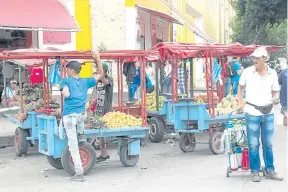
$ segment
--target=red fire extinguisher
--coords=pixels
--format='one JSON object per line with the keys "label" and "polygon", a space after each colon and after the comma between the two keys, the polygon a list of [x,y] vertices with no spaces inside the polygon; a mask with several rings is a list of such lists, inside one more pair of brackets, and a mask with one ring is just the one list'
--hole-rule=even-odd
{"label": "red fire extinguisher", "polygon": [[249,152],[247,148],[245,148],[242,153],[242,170],[249,170],[250,165],[249,162]]}

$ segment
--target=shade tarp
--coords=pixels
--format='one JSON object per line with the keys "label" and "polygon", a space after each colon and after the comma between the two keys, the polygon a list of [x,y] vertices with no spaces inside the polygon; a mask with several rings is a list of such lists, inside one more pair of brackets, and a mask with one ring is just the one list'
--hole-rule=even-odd
{"label": "shade tarp", "polygon": [[[200,57],[204,57],[206,53],[207,57],[213,56],[211,57],[224,56],[248,56],[253,53],[254,50],[258,47],[263,46],[261,45],[247,45],[245,46],[239,43],[223,44],[196,44],[180,43],[176,43],[162,42],[155,45],[152,49],[153,52],[158,51],[159,53],[160,58],[162,61],[166,61],[167,59],[171,59],[172,57],[186,59],[184,58],[195,57],[193,58]],[[277,51],[282,48],[286,48],[283,46],[263,45],[267,50],[269,52],[273,52]]]}
{"label": "shade tarp", "polygon": [[57,0],[2,0],[0,7],[0,29],[9,29],[32,30],[39,30],[62,31],[79,31],[79,29],[76,20],[71,16],[66,8],[62,3]]}

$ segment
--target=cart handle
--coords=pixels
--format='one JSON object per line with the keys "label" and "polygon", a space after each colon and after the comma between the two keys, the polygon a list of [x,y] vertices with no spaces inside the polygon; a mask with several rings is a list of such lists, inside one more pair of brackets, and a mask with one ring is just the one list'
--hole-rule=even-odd
{"label": "cart handle", "polygon": [[233,111],[229,114],[229,115],[226,121],[226,128],[228,124],[228,123],[231,118],[231,117],[234,112],[239,113],[242,111],[237,109]]}

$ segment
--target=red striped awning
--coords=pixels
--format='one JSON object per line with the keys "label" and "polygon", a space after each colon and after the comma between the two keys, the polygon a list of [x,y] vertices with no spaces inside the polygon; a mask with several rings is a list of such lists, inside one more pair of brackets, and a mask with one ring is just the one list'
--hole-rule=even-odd
{"label": "red striped awning", "polygon": [[57,0],[2,0],[0,7],[0,29],[7,29],[32,30],[55,31],[80,31],[76,21],[69,13],[66,8],[62,3]]}

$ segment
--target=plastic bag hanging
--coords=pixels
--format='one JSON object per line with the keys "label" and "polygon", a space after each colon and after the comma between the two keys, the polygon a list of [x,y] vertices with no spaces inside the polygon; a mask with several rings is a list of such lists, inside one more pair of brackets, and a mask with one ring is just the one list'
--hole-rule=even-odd
{"label": "plastic bag hanging", "polygon": [[53,66],[52,64],[49,68],[49,70],[48,79],[49,83],[54,84],[58,84],[60,81],[60,63],[58,59]]}

